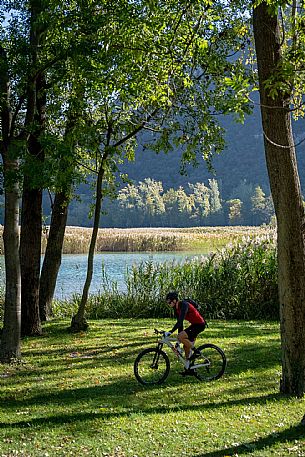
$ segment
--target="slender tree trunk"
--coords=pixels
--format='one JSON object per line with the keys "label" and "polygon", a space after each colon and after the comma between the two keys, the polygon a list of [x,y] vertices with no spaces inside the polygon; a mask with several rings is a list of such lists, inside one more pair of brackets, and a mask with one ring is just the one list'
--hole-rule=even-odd
{"label": "slender tree trunk", "polygon": [[277,16],[271,16],[266,3],[264,2],[254,9],[253,21],[259,78],[261,104],[262,122],[265,138],[265,150],[271,190],[277,219],[278,231],[278,253],[279,275],[278,279],[279,289],[281,329],[282,361],[282,370],[281,391],[285,393],[302,396],[305,388],[305,247],[304,232],[305,224],[304,209],[302,201],[289,109],[289,94],[279,93],[275,98],[271,98],[264,82],[274,74],[281,62],[281,38]]}
{"label": "slender tree trunk", "polygon": [[87,303],[89,291],[92,279],[93,273],[93,267],[94,255],[97,237],[98,233],[101,210],[102,196],[102,185],[104,173],[103,164],[102,162],[98,175],[96,185],[96,197],[94,217],[94,221],[90,244],[88,256],[87,273],[80,304],[76,315],[72,317],[71,326],[71,331],[75,332],[88,329],[88,325],[85,316],[85,308]]}
{"label": "slender tree trunk", "polygon": [[0,46],[0,101],[1,133],[2,141],[0,142],[1,152],[4,170],[3,169],[5,194],[5,214],[3,235],[5,263],[6,283],[3,329],[1,337],[0,352],[0,362],[10,362],[16,359],[20,358],[20,340],[21,318],[21,285],[19,255],[19,184],[17,176],[18,166],[18,160],[9,158],[9,149],[11,144],[12,128],[12,118],[10,106],[10,86],[7,56],[5,50]]}
{"label": "slender tree trunk", "polygon": [[[71,166],[69,158],[65,154],[60,161],[59,168],[62,170],[71,170],[66,174],[64,182],[61,185],[61,189],[57,190],[52,208],[52,213],[49,236],[41,272],[40,283],[39,307],[41,320],[45,322],[52,314],[52,303],[58,274],[61,263],[62,255],[62,250],[67,219],[69,202],[70,202],[70,193],[73,181],[73,174],[74,170]],[[74,152],[77,135],[75,135],[75,131],[77,124],[82,112],[82,103],[84,98],[83,87],[76,87],[76,95],[71,96],[65,135],[65,143],[70,146],[70,152]],[[61,177],[61,183],[63,178]]]}
{"label": "slender tree trunk", "polygon": [[42,191],[39,189],[32,189],[27,179],[25,177],[22,202],[21,224],[20,247],[21,280],[22,288],[21,297],[22,295],[22,335],[40,335],[42,330],[39,314],[39,284],[40,270],[41,248],[41,240],[42,230],[41,219]]}
{"label": "slender tree trunk", "polygon": [[[44,159],[44,152],[39,140],[40,136],[44,130],[46,105],[46,83],[44,73],[37,72],[38,60],[38,55],[43,44],[43,24],[37,20],[43,9],[41,0],[30,0],[31,14],[31,27],[30,40],[31,62],[35,75],[34,80],[28,82],[28,91],[27,95],[28,101],[26,125],[29,129],[28,150],[30,158],[27,162],[25,167],[23,187],[21,221],[20,248],[21,282],[22,316],[22,325],[21,329],[22,335],[41,335],[41,325],[39,313],[39,288],[41,253],[42,215],[42,163]],[[35,174],[30,169],[34,167]]]}
{"label": "slender tree trunk", "polygon": [[[42,189],[40,185],[35,185],[33,179],[29,174],[25,174],[23,186],[21,222],[20,247],[21,283],[22,311],[22,335],[37,335],[41,334],[41,323],[39,313],[39,290],[41,251],[42,221]],[[38,139],[39,135],[43,129],[44,117],[42,110],[38,110],[37,119],[41,127],[34,133],[30,135],[29,144],[29,152],[32,157],[33,162],[38,164],[44,160],[44,154]],[[37,90],[43,87],[38,85]]]}
{"label": "slender tree trunk", "polygon": [[40,283],[39,306],[41,320],[45,321],[52,316],[52,301],[54,294],[58,273],[61,264],[63,243],[67,219],[69,199],[68,193],[63,192],[56,192],[52,211],[52,215],[47,245],[41,272]]}
{"label": "slender tree trunk", "polygon": [[[19,255],[19,184],[16,182],[5,189],[5,216],[3,237],[4,245],[6,284],[3,329],[0,348],[0,358],[1,362],[11,362],[12,360],[20,358],[20,340],[21,318],[21,285]],[[4,160],[4,176],[15,172],[18,164]]]}

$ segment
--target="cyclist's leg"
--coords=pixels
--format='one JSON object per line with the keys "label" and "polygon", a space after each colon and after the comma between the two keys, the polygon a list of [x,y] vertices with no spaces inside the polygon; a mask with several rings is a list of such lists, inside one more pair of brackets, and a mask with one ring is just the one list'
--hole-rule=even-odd
{"label": "cyclist's leg", "polygon": [[187,328],[186,330],[181,332],[178,334],[178,338],[179,342],[181,342],[184,348],[185,354],[186,359],[188,359],[190,354],[191,349],[193,346],[193,342],[190,341],[187,331]]}
{"label": "cyclist's leg", "polygon": [[190,341],[192,345],[191,347],[193,348],[197,337],[205,328],[205,324],[192,324],[192,325],[188,327],[185,331],[187,333],[189,341]]}
{"label": "cyclist's leg", "polygon": [[191,363],[192,358],[192,354],[191,350],[194,346],[195,338],[196,340],[197,335],[203,331],[205,327],[205,324],[191,324],[190,326],[185,329],[185,331],[179,333],[178,336],[179,341],[183,344],[184,347],[186,360],[185,365],[186,374],[189,374],[189,367]]}

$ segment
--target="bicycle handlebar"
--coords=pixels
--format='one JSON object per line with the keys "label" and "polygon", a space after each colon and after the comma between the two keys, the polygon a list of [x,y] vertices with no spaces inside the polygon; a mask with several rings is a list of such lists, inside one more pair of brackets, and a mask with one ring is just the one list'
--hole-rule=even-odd
{"label": "bicycle handlebar", "polygon": [[166,332],[162,330],[162,331],[159,330],[155,328],[154,331],[155,334],[163,334],[163,336],[165,332],[166,334]]}
{"label": "bicycle handlebar", "polygon": [[165,335],[166,331],[162,330],[154,329],[154,333],[157,334],[163,335],[162,336],[164,341],[169,341],[174,342],[178,341],[177,337],[171,337],[170,335],[166,336]]}

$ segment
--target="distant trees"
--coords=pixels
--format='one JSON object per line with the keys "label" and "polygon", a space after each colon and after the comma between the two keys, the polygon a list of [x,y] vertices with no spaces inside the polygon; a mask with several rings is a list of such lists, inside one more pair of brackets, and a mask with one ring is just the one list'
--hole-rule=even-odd
{"label": "distant trees", "polygon": [[271,216],[274,214],[274,209],[271,195],[267,197],[260,186],[258,186],[254,189],[254,193],[251,197],[251,212],[253,216],[253,225],[259,225],[268,221],[270,221]]}
{"label": "distant trees", "polygon": [[212,226],[213,225],[220,225],[223,216],[222,211],[222,206],[220,192],[217,180],[215,179],[209,179],[210,195],[210,211],[211,215],[210,217]]}
{"label": "distant trees", "polygon": [[243,203],[240,199],[234,198],[236,199],[231,199],[227,201],[228,213],[229,224],[232,225],[241,225],[242,215],[242,211]]}
{"label": "distant trees", "polygon": [[198,221],[198,220],[206,218],[210,213],[210,206],[209,189],[202,183],[198,183],[192,184],[188,184],[193,194],[194,208],[194,219]]}
{"label": "distant trees", "polygon": [[273,212],[270,195],[267,198],[261,187],[243,182],[231,193],[237,198],[222,199],[220,191],[218,181],[214,179],[209,179],[207,184],[199,182],[190,185],[185,190],[181,185],[176,189],[163,190],[163,183],[149,177],[138,183],[128,184],[120,190],[116,201],[105,203],[106,212],[101,221],[103,226],[118,227],[163,226],[175,227],[209,225],[260,225],[264,223],[269,223]]}

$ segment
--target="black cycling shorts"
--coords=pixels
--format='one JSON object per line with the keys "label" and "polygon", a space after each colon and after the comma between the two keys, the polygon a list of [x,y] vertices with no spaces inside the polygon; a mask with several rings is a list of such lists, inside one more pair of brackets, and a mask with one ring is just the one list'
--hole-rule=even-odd
{"label": "black cycling shorts", "polygon": [[192,324],[188,327],[185,330],[189,338],[189,340],[193,342],[198,335],[200,333],[205,329],[206,325],[205,323],[200,323],[202,324]]}

